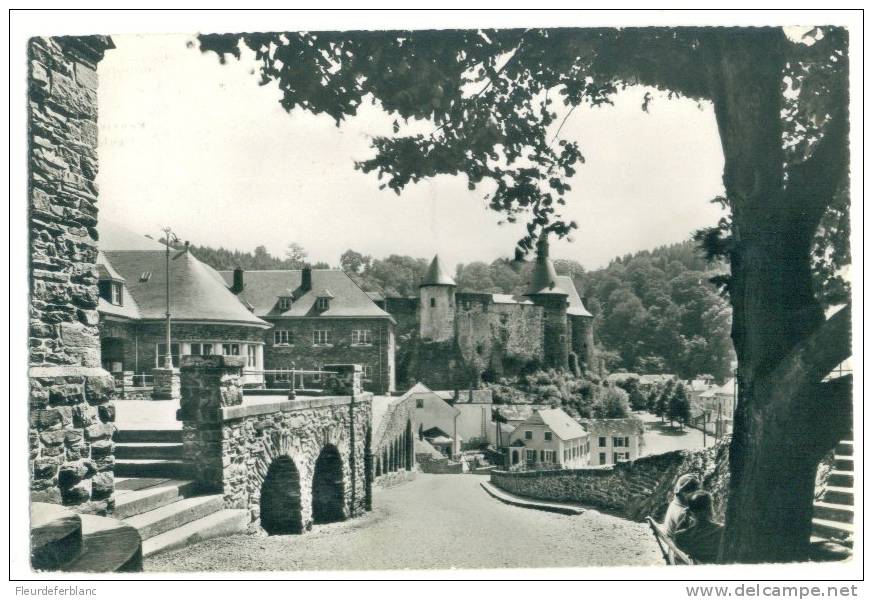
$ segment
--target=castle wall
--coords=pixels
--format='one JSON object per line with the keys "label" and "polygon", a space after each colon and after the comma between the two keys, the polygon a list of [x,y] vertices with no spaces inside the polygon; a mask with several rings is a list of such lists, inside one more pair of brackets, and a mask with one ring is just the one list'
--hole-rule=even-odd
{"label": "castle wall", "polygon": [[571,336],[571,349],[576,355],[582,366],[591,371],[596,370],[594,354],[593,318],[589,317],[577,316],[572,315],[568,317],[570,326]]}
{"label": "castle wall", "polygon": [[529,362],[541,360],[543,352],[543,308],[527,304],[496,304],[491,301],[491,296],[483,294],[459,294],[456,318],[456,338],[463,360],[480,373],[490,370],[497,375],[520,368]]}

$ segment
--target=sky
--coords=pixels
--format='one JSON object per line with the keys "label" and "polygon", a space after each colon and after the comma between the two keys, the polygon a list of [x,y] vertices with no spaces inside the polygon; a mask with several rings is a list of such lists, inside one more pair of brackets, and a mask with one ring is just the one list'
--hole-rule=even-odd
{"label": "sky", "polygon": [[[200,53],[193,35],[112,35],[116,46],[99,65],[99,138],[101,218],[156,238],[166,225],[190,243],[250,251],[260,244],[279,257],[291,241],[303,245],[312,260],[337,265],[341,253],[350,248],[379,258],[395,253],[427,258],[437,253],[450,265],[510,256],[524,226],[497,225],[501,215],[487,209],[483,189],[468,191],[465,177],[440,176],[408,187],[399,197],[389,190],[379,190],[375,175],[355,171],[353,161],[371,157],[371,137],[391,134],[392,118],[368,104],[359,115],[337,127],[332,119],[298,110],[287,113],[279,105],[276,85],[260,86],[250,58],[221,65],[215,55]],[[573,179],[563,216],[580,224],[571,241],[552,241],[552,257],[575,259],[589,269],[605,266],[612,257],[688,239],[695,229],[717,223],[722,210],[708,201],[724,192],[721,180],[723,161],[712,105],[686,99],[672,100],[657,92],[648,113],[641,110],[645,88],[630,88],[615,97],[615,107],[577,108],[565,123],[561,136],[578,141],[586,160]],[[559,122],[566,109],[558,107]]]}

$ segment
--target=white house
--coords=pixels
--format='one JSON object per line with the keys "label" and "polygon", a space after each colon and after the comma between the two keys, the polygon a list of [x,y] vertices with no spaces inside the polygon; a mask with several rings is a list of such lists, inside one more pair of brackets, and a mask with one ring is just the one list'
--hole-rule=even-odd
{"label": "white house", "polygon": [[542,464],[558,466],[564,468],[578,468],[588,464],[589,446],[589,435],[583,427],[561,409],[540,409],[534,411],[528,418],[517,426],[510,436],[509,453],[511,465],[525,464],[530,465]]}
{"label": "white house", "polygon": [[625,418],[621,419],[589,419],[586,423],[590,441],[590,465],[610,465],[629,460],[634,460],[640,456],[643,448],[643,436],[645,429],[643,422],[636,418]]}

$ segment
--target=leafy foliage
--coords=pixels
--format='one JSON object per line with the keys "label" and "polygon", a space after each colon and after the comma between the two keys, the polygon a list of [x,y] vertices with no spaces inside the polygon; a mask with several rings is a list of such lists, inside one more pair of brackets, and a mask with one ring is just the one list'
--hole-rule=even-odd
{"label": "leafy foliage", "polygon": [[[206,246],[191,245],[190,249],[197,258],[217,270],[231,270],[239,267],[246,270],[299,269],[308,264],[305,260],[307,252],[297,243],[289,245],[287,257],[282,258],[271,255],[264,246],[258,246],[251,252]],[[314,268],[330,268],[328,264],[323,262],[317,262],[311,265]]]}

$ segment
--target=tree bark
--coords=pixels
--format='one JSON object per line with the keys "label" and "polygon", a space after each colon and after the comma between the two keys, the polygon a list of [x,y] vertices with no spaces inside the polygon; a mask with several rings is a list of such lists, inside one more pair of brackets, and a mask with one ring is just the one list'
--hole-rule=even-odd
{"label": "tree bark", "polygon": [[780,113],[782,107],[781,76],[785,60],[779,51],[784,42],[778,30],[750,30],[729,44],[722,41],[710,50],[712,96],[725,156],[724,182],[733,217],[730,294],[733,311],[732,335],[738,359],[738,397],[730,455],[731,476],[722,557],[725,562],[786,562],[808,558],[816,468],[826,451],[836,443],[845,430],[845,402],[822,406],[821,399],[833,396],[819,381],[848,349],[848,333],[839,329],[817,342],[839,346],[840,350],[815,355],[804,345],[824,326],[824,314],[814,295],[809,253],[815,228],[833,193],[827,184],[816,186],[815,198],[793,197],[791,184],[783,181],[784,173]]}

